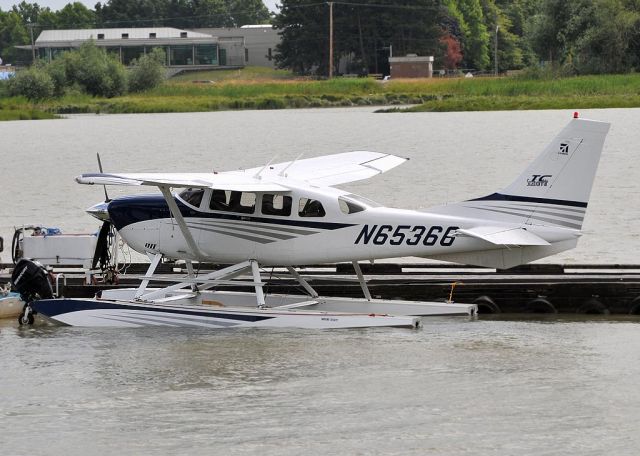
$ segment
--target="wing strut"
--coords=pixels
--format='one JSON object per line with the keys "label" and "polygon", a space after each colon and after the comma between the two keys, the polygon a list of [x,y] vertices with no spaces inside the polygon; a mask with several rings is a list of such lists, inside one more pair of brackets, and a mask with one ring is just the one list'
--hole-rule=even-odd
{"label": "wing strut", "polygon": [[365,280],[362,271],[358,262],[353,260],[352,264],[356,273],[361,287],[365,297],[368,301],[372,301],[372,298]]}
{"label": "wing strut", "polygon": [[161,191],[174,219],[175,219],[195,259],[201,261],[204,256],[202,254],[198,248],[196,243],[173,197],[168,186],[157,186]]}

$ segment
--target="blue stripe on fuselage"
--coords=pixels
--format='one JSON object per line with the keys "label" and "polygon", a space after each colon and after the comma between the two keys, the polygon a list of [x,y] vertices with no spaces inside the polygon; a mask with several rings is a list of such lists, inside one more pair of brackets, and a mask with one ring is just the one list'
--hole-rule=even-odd
{"label": "blue stripe on fuselage", "polygon": [[545,198],[520,196],[495,193],[492,194],[484,197],[468,200],[471,201],[510,201],[523,202],[538,203],[554,205],[578,207],[586,208],[589,203],[575,201],[551,199]]}
{"label": "blue stripe on fuselage", "polygon": [[[151,195],[138,195],[121,197],[113,200],[109,203],[108,210],[110,218],[118,231],[131,224],[150,220],[171,218],[171,214],[167,204],[162,195],[153,194]],[[229,220],[243,221],[281,225],[294,226],[332,230],[353,226],[354,224],[324,222],[300,220],[292,220],[287,217],[277,218],[271,218],[259,217],[246,214],[240,214],[213,212],[203,212],[195,210],[187,206],[179,200],[175,199],[182,215],[185,219],[192,218],[203,218]]]}

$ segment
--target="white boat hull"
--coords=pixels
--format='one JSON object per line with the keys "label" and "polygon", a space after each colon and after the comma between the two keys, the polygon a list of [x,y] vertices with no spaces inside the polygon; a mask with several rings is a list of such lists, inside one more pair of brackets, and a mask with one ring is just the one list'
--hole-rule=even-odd
{"label": "white boat hull", "polygon": [[21,299],[19,294],[10,292],[5,295],[0,294],[0,319],[13,318],[18,317],[22,311],[25,303]]}
{"label": "white boat hull", "polygon": [[127,301],[119,301],[103,299],[61,299],[38,300],[31,305],[35,312],[57,322],[71,326],[131,328],[149,326],[194,327],[217,329],[245,327],[263,327],[280,328],[291,327],[309,329],[325,329],[379,327],[396,327],[417,328],[421,321],[416,317],[369,314],[358,314],[301,310],[242,308],[235,307],[215,308],[204,305],[146,304]]}

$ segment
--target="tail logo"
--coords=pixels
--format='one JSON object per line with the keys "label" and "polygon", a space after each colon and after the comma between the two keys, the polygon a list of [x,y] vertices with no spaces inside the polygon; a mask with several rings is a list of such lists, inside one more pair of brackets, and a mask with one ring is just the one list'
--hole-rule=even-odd
{"label": "tail logo", "polygon": [[567,143],[562,143],[561,142],[560,147],[558,154],[561,155],[568,155],[569,148],[569,144]]}
{"label": "tail logo", "polygon": [[544,186],[548,186],[549,180],[548,182],[548,178],[552,178],[552,175],[533,175],[531,179],[527,179],[527,186],[537,187]]}

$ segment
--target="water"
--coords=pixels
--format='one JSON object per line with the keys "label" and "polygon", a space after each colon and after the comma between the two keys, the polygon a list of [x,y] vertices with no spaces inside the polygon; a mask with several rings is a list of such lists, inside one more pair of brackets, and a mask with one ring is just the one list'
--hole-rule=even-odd
{"label": "water", "polygon": [[0,450],[3,455],[158,455],[262,454],[267,455],[385,454],[500,455],[636,455],[640,444],[637,428],[640,406],[638,390],[640,332],[636,323],[597,321],[472,321],[454,318],[434,318],[418,331],[400,329],[325,331],[275,330],[204,331],[163,328],[132,330],[103,330],[80,328],[21,329],[0,322],[0,386],[0,423],[3,429]]}
{"label": "water", "polygon": [[[97,231],[98,224],[83,210],[104,198],[102,188],[77,185],[73,179],[78,174],[97,171],[95,154],[100,153],[106,171],[185,171],[222,170],[253,167],[267,162],[277,155],[277,161],[291,160],[303,152],[306,157],[361,149],[392,153],[412,158],[410,162],[376,178],[344,187],[391,206],[417,209],[489,194],[510,183],[564,126],[573,114],[568,111],[544,111],[457,113],[375,114],[371,108],[331,109],[102,116],[85,115],[63,120],[0,123],[1,184],[0,201],[0,235],[9,240],[15,225],[41,223],[60,227],[67,232]],[[583,236],[577,249],[543,260],[547,262],[589,263],[639,263],[635,247],[640,239],[635,223],[640,212],[637,147],[640,142],[640,110],[636,109],[586,110],[581,116],[612,122],[586,217]],[[110,196],[130,193],[136,189],[110,187]]]}
{"label": "water", "polygon": [[[637,320],[565,320],[556,318],[526,321],[482,319],[429,318],[421,330],[382,329],[331,331],[273,330],[214,331],[155,328],[125,330],[54,327],[18,328],[14,321],[0,321],[0,455],[244,455],[409,454],[472,455],[636,455],[640,444],[636,426],[640,415],[640,334]],[[566,111],[380,115],[365,109],[116,116],[77,116],[67,120],[0,123],[1,164],[0,232],[7,240],[16,224],[40,222],[61,227],[66,232],[96,230],[97,224],[82,210],[102,199],[102,188],[75,185],[73,176],[96,170],[95,153],[100,152],[107,171],[191,171],[246,167],[266,162],[279,152],[281,160],[357,149],[368,149],[410,156],[411,162],[378,178],[351,185],[350,189],[390,205],[418,208],[490,193],[511,181],[571,117]],[[638,110],[585,111],[584,116],[613,122],[587,215],[584,237],[577,249],[546,261],[636,263],[637,174]]]}

